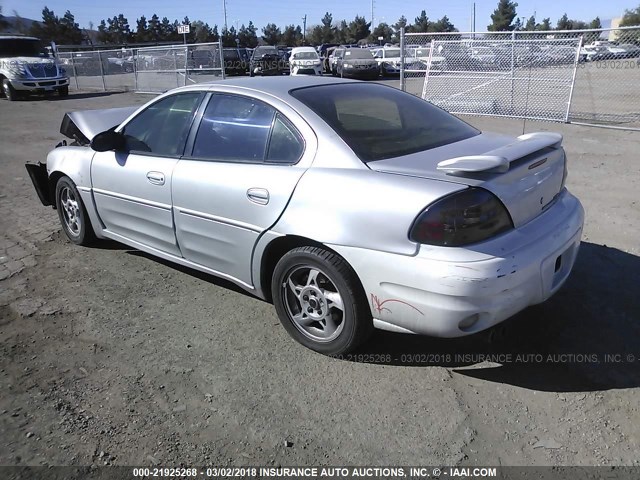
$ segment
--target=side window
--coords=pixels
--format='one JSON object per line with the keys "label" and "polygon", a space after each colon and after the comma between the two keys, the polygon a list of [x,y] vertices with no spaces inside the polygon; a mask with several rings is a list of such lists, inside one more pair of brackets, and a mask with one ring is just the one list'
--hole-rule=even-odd
{"label": "side window", "polygon": [[297,162],[300,158],[304,150],[304,142],[301,136],[293,126],[279,115],[277,115],[273,128],[267,155],[267,162],[272,163],[277,163],[292,164]]}
{"label": "side window", "polygon": [[234,161],[259,162],[264,161],[269,137],[275,113],[273,108],[259,101],[246,97],[220,94],[212,97],[205,111],[195,139],[192,156],[197,158]]}
{"label": "side window", "polygon": [[129,151],[147,152],[162,155],[173,156],[182,154],[191,121],[202,97],[199,92],[178,94],[165,98],[153,104],[139,114],[124,127],[123,132],[127,141],[127,146]]}

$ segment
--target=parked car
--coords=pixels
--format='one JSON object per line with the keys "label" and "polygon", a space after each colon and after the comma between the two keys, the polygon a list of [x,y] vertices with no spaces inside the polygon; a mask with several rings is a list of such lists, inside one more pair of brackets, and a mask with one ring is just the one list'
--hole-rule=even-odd
{"label": "parked car", "polygon": [[346,48],[339,47],[335,47],[331,53],[328,60],[329,68],[330,73],[335,76],[337,73],[337,64],[339,60],[343,57],[346,50]]}
{"label": "parked car", "polygon": [[248,70],[248,61],[243,57],[242,53],[239,49],[235,48],[224,48],[223,50],[224,66],[226,75],[245,75]]}
{"label": "parked car", "polygon": [[337,62],[336,70],[338,75],[342,77],[366,79],[371,79],[378,78],[380,72],[380,68],[376,60],[368,49],[354,48],[344,49],[344,54]]}
{"label": "parked car", "polygon": [[258,297],[272,301],[283,326],[300,343],[325,354],[343,354],[362,344],[374,327],[399,332],[455,337],[482,331],[555,294],[568,277],[578,253],[584,217],[582,206],[566,189],[566,157],[559,133],[530,133],[516,137],[484,133],[418,97],[380,83],[298,76],[289,78],[240,78],[184,87],[167,92],[141,107],[73,112],[65,114],[60,132],[75,140],[71,146],[60,145],[48,154],[46,163],[26,165],[42,204],[56,207],[64,233],[72,244],[87,245],[97,238],[109,238],[169,261],[227,279]]}
{"label": "parked car", "polygon": [[58,63],[44,48],[39,39],[32,37],[1,35],[0,40],[0,95],[11,101],[16,100],[31,93],[52,93],[56,92],[61,96],[68,96],[69,80],[65,71]]}
{"label": "parked car", "polygon": [[316,50],[312,47],[297,47],[292,49],[289,59],[291,75],[300,75],[304,74],[313,75],[323,75],[323,69],[321,60]]}
{"label": "parked car", "polygon": [[[380,74],[382,77],[396,75],[400,75],[401,56],[401,52],[400,48],[394,47],[385,47],[381,48],[372,49],[372,53],[379,66]],[[417,58],[406,55],[405,58],[404,65],[406,69],[415,70],[422,70],[426,68],[424,62]]]}
{"label": "parked car", "polygon": [[284,57],[284,53],[274,46],[259,46],[254,49],[250,62],[250,76],[259,75],[281,75],[289,72],[289,67],[288,63]]}

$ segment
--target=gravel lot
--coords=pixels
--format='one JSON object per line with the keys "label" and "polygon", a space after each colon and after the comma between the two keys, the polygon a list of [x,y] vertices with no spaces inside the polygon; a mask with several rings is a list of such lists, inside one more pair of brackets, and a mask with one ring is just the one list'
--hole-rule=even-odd
{"label": "gravel lot", "polygon": [[[61,101],[56,98],[0,103],[2,161],[0,187],[0,465],[412,465],[640,465],[640,418],[638,396],[640,384],[640,222],[638,133],[543,123],[526,123],[526,131],[547,130],[563,132],[570,161],[569,187],[583,202],[587,215],[584,239],[573,275],[564,288],[548,302],[521,313],[493,332],[452,341],[378,332],[352,361],[323,357],[295,343],[280,326],[272,306],[245,294],[224,281],[171,265],[118,244],[105,242],[94,248],[74,247],[62,238],[55,211],[40,205],[22,164],[40,160],[62,137],[58,131],[64,111],[143,104],[149,97],[127,94],[73,94]],[[467,117],[479,129],[522,134],[522,121]]]}

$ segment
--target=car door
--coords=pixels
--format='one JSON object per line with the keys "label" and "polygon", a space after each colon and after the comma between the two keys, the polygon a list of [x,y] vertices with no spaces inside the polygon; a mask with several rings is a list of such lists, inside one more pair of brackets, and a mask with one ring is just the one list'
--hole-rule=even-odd
{"label": "car door", "polygon": [[207,267],[221,275],[251,286],[251,262],[253,248],[260,235],[278,220],[305,169],[299,161],[307,151],[304,138],[291,122],[269,105],[253,98],[228,94],[214,94],[208,102],[198,129],[192,133],[190,156],[185,155],[175,168],[173,179],[173,200],[177,239],[184,258]]}
{"label": "car door", "polygon": [[93,194],[100,219],[108,231],[125,239],[175,255],[180,255],[176,239],[172,214],[171,187],[173,171],[183,151],[190,126],[203,94],[199,92],[185,92],[165,97],[142,111],[119,130],[126,138],[126,152],[98,152],[94,155],[91,168]]}

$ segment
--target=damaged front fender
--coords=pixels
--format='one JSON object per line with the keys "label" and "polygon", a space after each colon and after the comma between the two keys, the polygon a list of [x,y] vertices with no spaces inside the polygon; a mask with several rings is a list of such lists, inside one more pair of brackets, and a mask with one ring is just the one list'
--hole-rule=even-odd
{"label": "damaged front fender", "polygon": [[40,200],[44,206],[49,206],[53,204],[53,200],[47,172],[46,163],[39,162],[36,164],[27,163],[25,166]]}

